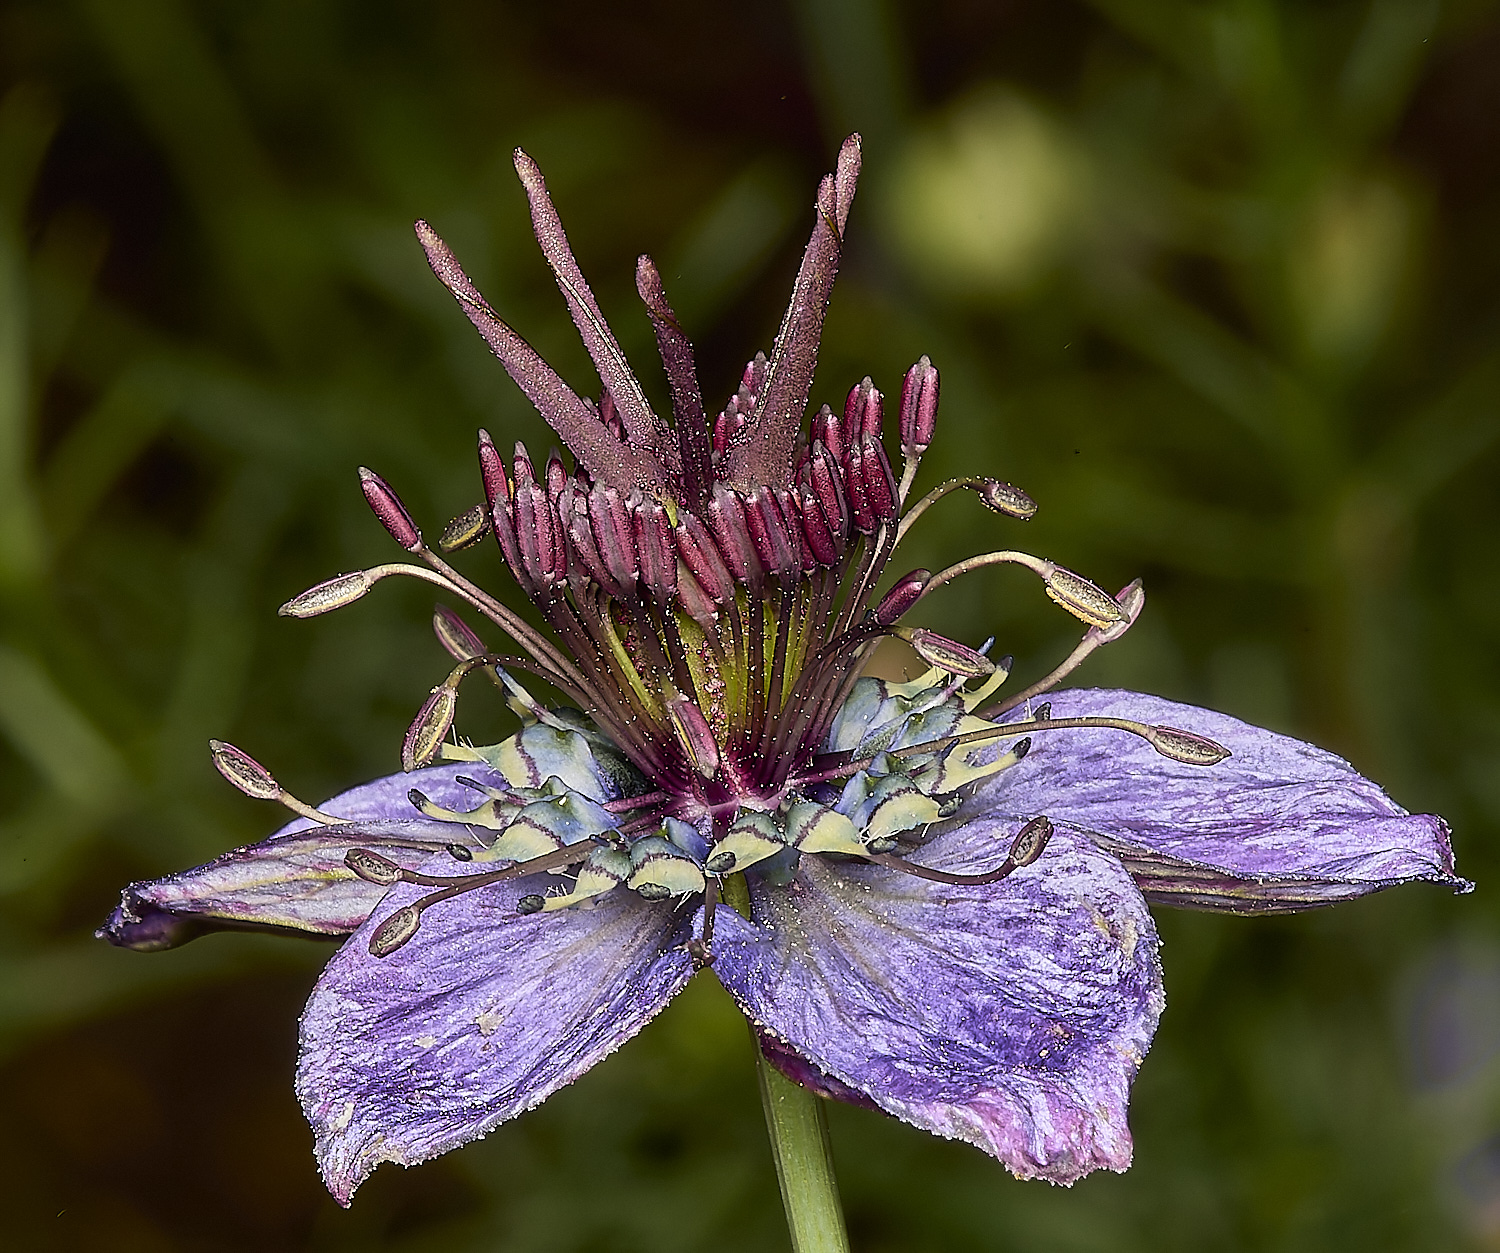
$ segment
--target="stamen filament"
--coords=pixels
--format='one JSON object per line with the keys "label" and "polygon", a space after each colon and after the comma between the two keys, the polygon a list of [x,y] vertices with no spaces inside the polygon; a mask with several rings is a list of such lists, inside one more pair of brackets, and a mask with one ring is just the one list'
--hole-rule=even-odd
{"label": "stamen filament", "polygon": [[[1124,731],[1144,739],[1162,755],[1185,764],[1210,765],[1231,755],[1229,751],[1206,737],[1172,728],[1112,717],[1082,717],[1055,719],[1049,717],[1001,724],[995,727],[927,741],[880,754],[900,759],[932,753],[957,746],[1028,735],[1043,731],[1078,729],[1108,729]],[[874,755],[857,761],[849,760],[852,750],[841,753],[817,755],[810,764],[823,769],[788,780],[788,789],[849,777],[873,765],[877,759]],[[1184,735],[1202,745],[1202,750],[1190,756],[1184,755],[1174,742]],[[1174,751],[1164,751],[1163,742]]]}
{"label": "stamen filament", "polygon": [[[901,517],[897,531],[896,540],[897,545],[919,518],[935,503],[955,491],[965,489],[979,490],[988,481],[982,476],[962,476],[949,479],[931,489]],[[915,464],[910,464],[907,474],[914,477],[916,469]],[[903,486],[907,482],[904,475]]]}
{"label": "stamen filament", "polygon": [[865,857],[872,862],[927,880],[954,885],[982,885],[996,882],[1008,876],[1019,867],[1008,855],[993,871],[975,874],[952,873],[917,864],[891,853],[867,853]]}

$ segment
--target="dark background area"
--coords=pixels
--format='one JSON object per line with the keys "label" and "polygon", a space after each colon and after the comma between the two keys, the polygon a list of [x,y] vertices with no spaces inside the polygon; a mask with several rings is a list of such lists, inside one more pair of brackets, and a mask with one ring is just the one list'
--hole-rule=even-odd
{"label": "dark background area", "polygon": [[[280,816],[233,793],[210,768],[207,737],[236,741],[309,800],[397,767],[403,727],[448,663],[430,636],[425,588],[386,585],[354,609],[309,623],[277,619],[275,606],[326,575],[393,557],[357,491],[356,464],[385,472],[430,533],[477,498],[475,427],[549,446],[544,429],[427,270],[409,222],[433,220],[500,311],[580,388],[597,388],[533,240],[508,155],[520,143],[542,163],[584,268],[653,395],[665,395],[631,279],[638,251],[657,256],[715,401],[773,334],[810,219],[811,192],[849,128],[865,134],[865,171],[813,400],[835,402],[866,372],[889,392],[922,351],[943,370],[944,413],[923,482],[962,470],[1001,474],[1042,502],[1025,528],[955,499],[933,515],[913,565],[1019,543],[1114,586],[1145,576],[1146,616],[1079,678],[1212,705],[1340,751],[1410,808],[1447,814],[1473,897],[1415,888],[1299,917],[1256,921],[1162,913],[1169,1007],[1133,1097],[1136,1165],[1065,1190],[1015,1182],[985,1156],[860,1110],[834,1108],[832,1135],[858,1250],[1410,1250],[1500,1247],[1500,913],[1493,902],[1500,803],[1500,12],[1494,3],[1061,0],[806,1],[791,7],[691,3],[401,4],[363,0],[5,0],[0,22],[0,1244],[44,1251],[779,1249],[786,1242],[742,1024],[711,979],[702,979],[638,1040],[542,1109],[435,1163],[378,1172],[346,1214],[322,1193],[291,1087],[297,1012],[327,950],[258,936],[215,936],[158,957],[115,951],[90,937],[125,882],[189,865],[267,832]],[[974,579],[930,609],[926,622],[972,642],[994,633],[1027,682],[1071,648],[1074,629],[1021,571]],[[507,714],[481,698],[465,705],[462,730],[479,740],[508,734]],[[479,550],[466,567],[503,589],[496,559]]]}

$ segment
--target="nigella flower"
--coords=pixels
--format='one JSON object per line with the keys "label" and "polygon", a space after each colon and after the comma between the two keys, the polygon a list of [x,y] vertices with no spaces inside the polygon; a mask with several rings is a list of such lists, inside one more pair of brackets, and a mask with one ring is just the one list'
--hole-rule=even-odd
{"label": "nigella flower", "polygon": [[[342,1203],[379,1162],[414,1163],[464,1143],[539,1103],[633,1036],[706,966],[737,1001],[776,1067],[804,1086],[979,1146],[1021,1176],[1064,1182],[1130,1162],[1126,1096],[1164,1004],[1151,902],[1243,913],[1299,910],[1422,879],[1461,889],[1442,820],[1406,813],[1335,756],[1215,713],[1129,692],[1050,689],[1134,622],[1145,600],[1138,583],[1113,596],[1054,562],[1003,549],[943,569],[883,577],[906,531],[943,495],[967,490],[998,515],[1024,521],[1037,506],[996,478],[959,478],[909,499],[938,412],[939,374],[925,357],[908,371],[895,406],[901,474],[889,460],[885,399],[868,378],[802,426],[861,156],[854,136],[818,190],[814,228],[771,356],[757,355],[717,418],[707,419],[690,346],[648,257],[636,274],[671,386],[671,421],[654,412],[577,267],[537,166],[516,153],[539,241],[602,380],[598,404],[576,394],[490,307],[430,226],[416,225],[432,268],[573,456],[536,465],[521,445],[508,462],[486,432],[478,437],[485,503],[450,524],[438,548],[453,552],[492,534],[512,577],[551,629],[540,632],[430,548],[389,485],[361,470],[364,495],[395,540],[421,561],[345,574],[292,599],[281,612],[304,618],[353,602],[390,574],[423,577],[490,622],[512,651],[492,651],[452,608],[439,607],[433,627],[457,665],[423,705],[403,744],[403,771],[308,807],[238,748],[214,743],[217,767],[246,793],[286,803],[299,817],[270,838],[178,875],[129,887],[101,935],[127,948],[165,949],[209,928],[256,927],[347,937],[320,977],[302,1021],[297,1086],[329,1188]],[[1046,678],[1002,700],[1010,663],[902,621],[926,596],[954,579],[995,563],[1021,563],[1087,628],[1075,652]],[[460,683],[478,673],[501,688],[523,726],[501,745],[477,747],[451,735]],[[860,675],[875,645],[888,635],[906,640],[931,669],[904,685]],[[573,708],[546,708],[515,677],[526,672],[565,695]]]}

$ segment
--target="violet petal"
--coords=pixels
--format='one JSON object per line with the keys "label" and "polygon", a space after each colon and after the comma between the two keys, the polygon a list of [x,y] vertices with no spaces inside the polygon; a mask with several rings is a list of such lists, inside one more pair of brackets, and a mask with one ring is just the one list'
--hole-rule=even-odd
{"label": "violet petal", "polygon": [[97,936],[121,947],[144,951],[168,950],[213,930],[266,930],[320,937],[345,936],[359,927],[389,889],[356,876],[344,863],[350,848],[371,848],[406,869],[449,875],[463,866],[446,851],[451,844],[477,850],[482,844],[464,825],[421,819],[408,821],[372,821],[314,827],[230,851],[201,866],[154,880],[131,884]]}
{"label": "violet petal", "polygon": [[1013,818],[1045,812],[1060,827],[1081,831],[1124,861],[1150,902],[1239,913],[1286,912],[1364,895],[1399,883],[1426,880],[1467,892],[1472,885],[1455,874],[1447,824],[1438,816],[1409,814],[1337,755],[1216,712],[1128,691],[1081,689],[1048,693],[1053,717],[1108,716],[1170,726],[1210,737],[1233,754],[1212,768],[1177,764],[1134,736],[1106,730],[1059,731],[1035,737],[1024,761],[984,785],[969,806]]}
{"label": "violet petal", "polygon": [[442,874],[459,865],[446,854],[447,844],[478,845],[465,825],[422,818],[408,799],[413,786],[442,806],[465,812],[478,806],[484,795],[455,781],[461,775],[498,788],[507,786],[504,776],[481,762],[462,762],[384,777],[337,794],[319,807],[325,813],[349,820],[349,825],[327,826],[298,816],[266,840],[225,853],[202,866],[125,887],[120,902],[97,935],[119,946],[150,952],[172,948],[213,930],[276,930],[319,936],[347,935],[361,924],[388,889],[357,878],[342,863],[350,847],[376,847],[408,869],[418,869],[437,853],[443,859]]}
{"label": "violet petal", "polygon": [[[485,798],[483,793],[456,781],[465,777],[487,786],[502,788],[510,786],[503,774],[480,760],[442,763],[418,770],[384,776],[340,793],[317,806],[323,813],[350,821],[385,820],[402,821],[421,817],[409,799],[410,790],[417,789],[440,806],[462,812],[476,808]],[[297,817],[277,830],[272,838],[320,826],[311,819]]]}
{"label": "violet petal", "polygon": [[[752,883],[754,926],[726,910],[718,918],[713,969],[760,1032],[801,1056],[802,1065],[772,1053],[782,1071],[834,1096],[851,1089],[891,1114],[943,1137],[963,1139],[998,1158],[1018,1175],[1069,1183],[1096,1168],[1125,1169],[1132,1153],[1125,1113],[1129,1086],[1154,1032],[1163,1002],[1156,933],[1142,897],[1118,863],[1080,836],[1060,831],[1040,861],[991,886],[947,886],[874,866],[805,857],[789,887]],[[927,865],[964,872],[988,869],[1004,857],[1014,826],[981,818],[945,828],[916,856]]]}
{"label": "violet petal", "polygon": [[644,901],[634,893],[612,892],[590,905],[523,916],[516,911],[519,898],[546,885],[537,875],[493,885],[435,905],[424,913],[420,930],[409,943],[383,959],[370,956],[367,943],[376,925],[397,908],[418,899],[425,890],[401,884],[325,967],[302,1018],[297,1093],[316,1136],[315,1150],[327,1185],[341,1205],[381,1161],[411,1165],[478,1138],[573,1081],[634,1035],[686,984],[694,968],[685,947],[694,915]]}

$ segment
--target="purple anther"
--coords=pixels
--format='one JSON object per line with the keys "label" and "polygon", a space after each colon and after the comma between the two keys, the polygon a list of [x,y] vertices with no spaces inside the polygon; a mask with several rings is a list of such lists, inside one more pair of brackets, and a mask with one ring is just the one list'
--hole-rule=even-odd
{"label": "purple anther", "polygon": [[769,489],[757,485],[745,499],[746,522],[755,550],[767,572],[778,578],[787,578],[800,570],[801,563],[799,546],[795,545],[776,499]]}
{"label": "purple anther", "polygon": [[717,604],[724,604],[733,596],[734,586],[733,577],[726,566],[712,537],[701,520],[691,513],[684,511],[673,534],[678,554],[706,596]]}
{"label": "purple anther", "polygon": [[556,505],[560,530],[569,558],[569,580],[575,583],[580,576],[585,576],[601,586],[610,595],[616,595],[615,585],[600,558],[589,521],[587,510],[586,489],[575,479],[569,478],[557,495]]}
{"label": "purple anther", "polygon": [[549,457],[546,468],[546,481],[548,498],[555,502],[564,485],[569,481],[569,476],[560,452],[554,448]]}
{"label": "purple anther", "polygon": [[652,500],[635,505],[632,510],[637,546],[640,558],[641,581],[659,605],[664,605],[675,596],[677,589],[677,562],[666,512],[661,505]]}
{"label": "purple anther", "polygon": [[369,506],[398,544],[411,553],[420,551],[423,546],[421,534],[397,495],[381,477],[364,467],[359,467],[359,474],[362,490]]}
{"label": "purple anther", "polygon": [[844,419],[850,443],[866,439],[880,440],[883,415],[883,396],[874,386],[871,378],[867,376],[849,392],[846,402]]}
{"label": "purple anther", "polygon": [[624,589],[633,589],[639,572],[633,527],[624,501],[615,489],[596,482],[588,497],[588,511],[596,547],[605,568],[616,585]]}
{"label": "purple anther", "polygon": [[687,614],[711,636],[715,631],[718,618],[718,608],[689,569],[679,569],[678,574],[677,599]]}
{"label": "purple anther", "polygon": [[481,471],[495,537],[509,568],[524,592],[529,596],[535,595],[535,585],[526,571],[518,543],[514,511],[504,464],[486,431],[480,430],[479,450]]}
{"label": "purple anther", "polygon": [[482,428],[479,432],[479,457],[482,479],[487,503],[493,512],[497,500],[509,500],[509,484],[503,462],[488,432]]}
{"label": "purple anther", "polygon": [[666,702],[666,712],[676,739],[694,770],[703,778],[711,778],[717,773],[720,763],[720,750],[707,719],[697,705],[687,698],[679,695]]}
{"label": "purple anther", "polygon": [[815,442],[809,455],[807,485],[817,499],[827,525],[842,556],[851,520],[842,467],[830,449],[820,442]]}
{"label": "purple anther", "polygon": [[874,611],[874,617],[877,624],[884,627],[894,624],[920,599],[933,573],[928,569],[918,568],[905,575],[894,584],[881,600]]}
{"label": "purple anther", "polygon": [[706,522],[725,564],[737,581],[748,584],[758,582],[764,572],[748,529],[745,502],[734,492],[722,484],[716,484],[712,498],[708,504]]}
{"label": "purple anther", "polygon": [[803,522],[800,489],[785,488],[775,490],[776,501],[786,524],[791,544],[797,550],[800,570],[805,574],[810,574],[818,568],[820,562],[806,539]]}
{"label": "purple anther", "polygon": [[867,438],[861,442],[861,474],[866,498],[875,517],[880,523],[892,522],[898,515],[897,483],[882,443],[877,439]]}
{"label": "purple anther", "polygon": [[829,451],[837,462],[842,463],[848,450],[848,429],[845,423],[825,404],[815,416],[811,425],[811,436],[814,443],[821,442]]}
{"label": "purple anther", "polygon": [[864,534],[872,533],[877,527],[877,518],[869,497],[867,480],[865,472],[865,447],[857,444],[850,448],[844,467],[850,512],[855,529]]}
{"label": "purple anther", "polygon": [[833,566],[842,554],[842,544],[836,542],[818,499],[808,486],[803,486],[800,490],[799,508],[798,512],[805,546],[815,562],[825,566]]}
{"label": "purple anther", "polygon": [[529,476],[523,477],[518,466],[514,506],[517,539],[527,574],[538,587],[547,587],[561,580],[566,572],[566,561],[556,519],[544,489]]}
{"label": "purple anther", "polygon": [[479,637],[458,614],[446,606],[437,605],[434,612],[433,623],[434,633],[446,651],[456,660],[461,661],[484,654],[487,650]]}
{"label": "purple anther", "polygon": [[514,484],[517,490],[523,481],[537,482],[533,463],[525,446],[522,442],[518,441],[515,445],[512,464]]}
{"label": "purple anther", "polygon": [[900,433],[902,454],[907,458],[920,457],[932,441],[939,401],[940,383],[939,372],[932,366],[929,358],[925,355],[908,370],[903,382],[900,413]]}

